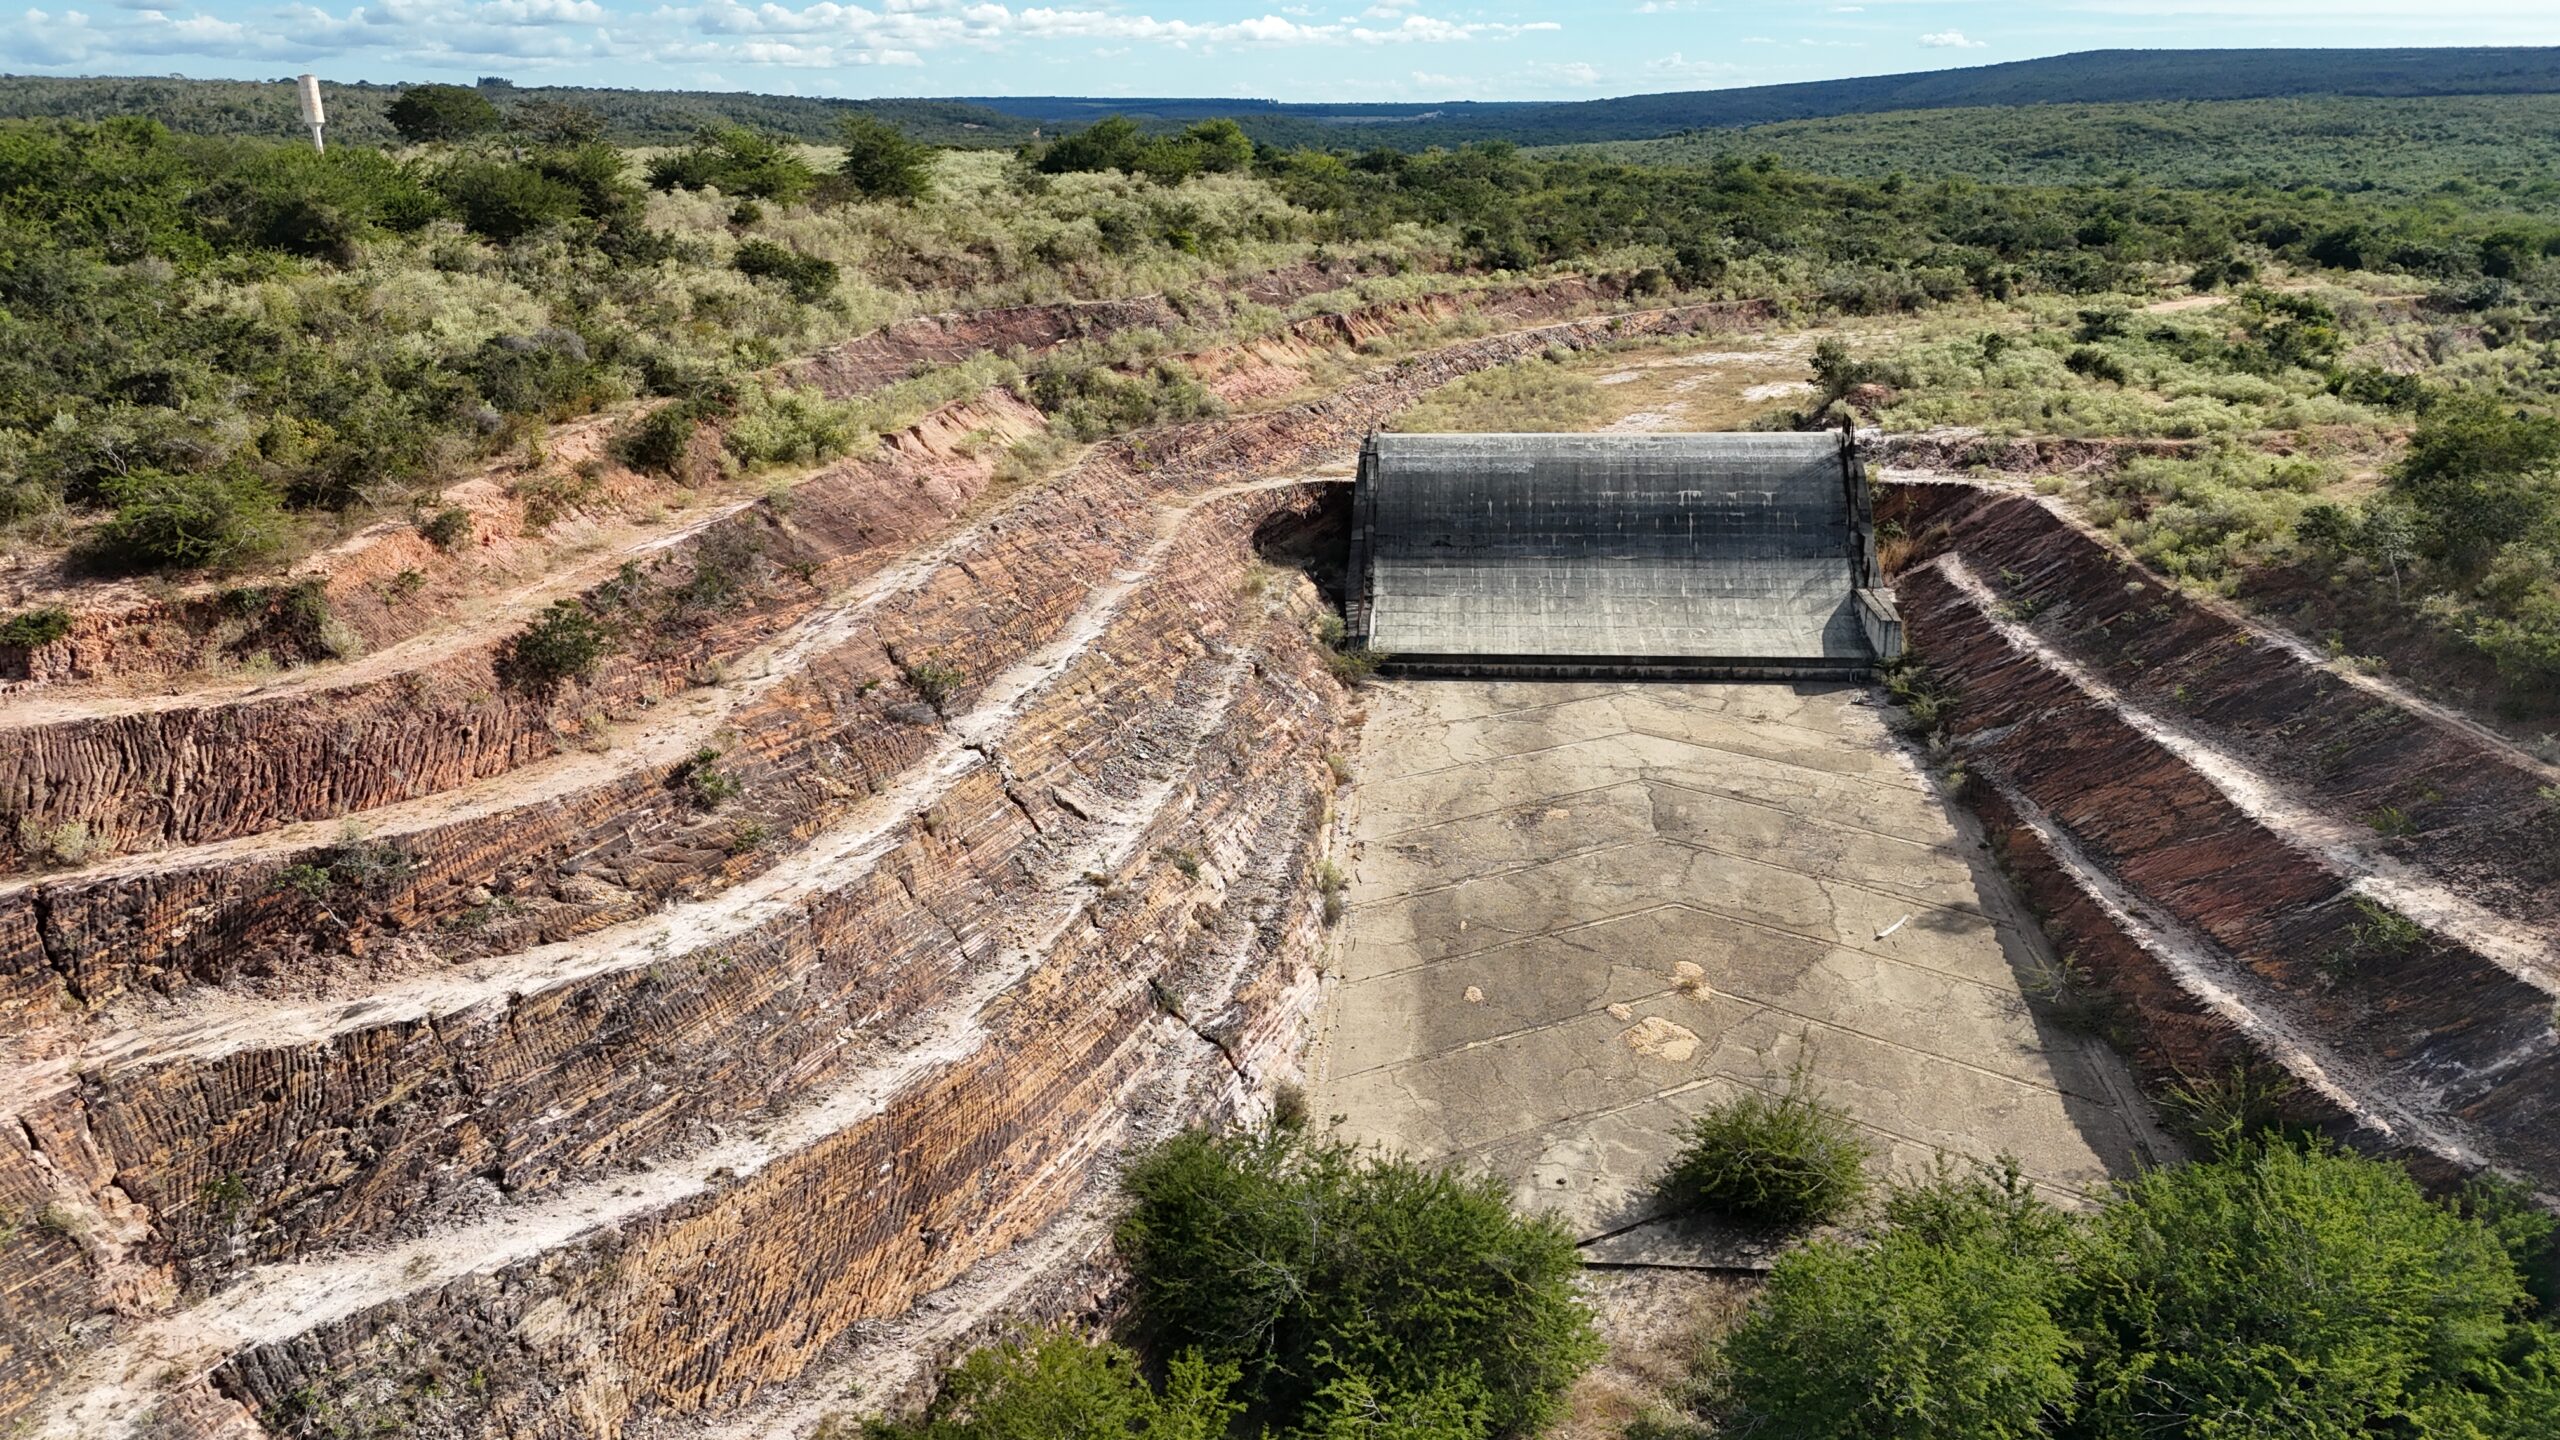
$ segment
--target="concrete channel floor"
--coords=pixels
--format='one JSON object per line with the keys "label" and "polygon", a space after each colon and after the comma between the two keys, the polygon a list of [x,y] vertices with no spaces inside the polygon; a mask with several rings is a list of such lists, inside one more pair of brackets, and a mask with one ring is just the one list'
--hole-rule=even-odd
{"label": "concrete channel floor", "polygon": [[1499,1174],[1523,1202],[1560,1211],[1596,1261],[1750,1266],[1766,1260],[1764,1242],[1698,1225],[1662,1225],[1649,1188],[1687,1117],[1743,1086],[1779,1091],[1797,1062],[1871,1134],[1880,1176],[1925,1171],[1940,1157],[2013,1157],[2048,1196],[2066,1203],[2168,1151],[2120,1059],[2102,1042],[2055,1026],[2027,998],[2050,954],[1978,843],[1964,836],[1866,687],[1406,681],[1375,686],[1358,758],[1352,884],[1315,1071],[1314,1110],[1350,1138]]}

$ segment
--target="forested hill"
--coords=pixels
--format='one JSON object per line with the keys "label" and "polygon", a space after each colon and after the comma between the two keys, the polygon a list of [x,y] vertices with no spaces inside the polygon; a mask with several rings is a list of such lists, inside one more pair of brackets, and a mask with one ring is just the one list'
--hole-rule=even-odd
{"label": "forested hill", "polygon": [[[499,102],[566,101],[598,112],[623,143],[672,143],[710,121],[741,123],[812,141],[831,140],[847,111],[875,113],[938,145],[1009,145],[1119,112],[1163,129],[1214,116],[1233,116],[1258,140],[1284,146],[1425,148],[1485,139],[1537,145],[1655,139],[1684,132],[1884,112],[2044,104],[2269,99],[2316,95],[2406,97],[2560,93],[2560,48],[2440,48],[2436,49],[2102,51],[1944,71],[1576,102],[1453,102],[1434,104],[1295,104],[1226,98],[993,97],[856,101],[748,94],[488,85]],[[117,114],[146,114],[184,132],[288,137],[301,133],[290,82],[198,81],[171,77],[73,78],[0,76],[0,116],[94,120]],[[393,138],[382,113],[400,86],[330,84],[333,135],[362,144]]]}
{"label": "forested hill", "polygon": [[[860,101],[755,94],[514,85],[485,82],[479,88],[502,108],[537,102],[571,103],[602,115],[612,139],[629,144],[680,144],[708,123],[744,124],[810,141],[834,140],[843,115],[860,111],[894,122],[919,139],[950,146],[1010,146],[1031,138],[1036,123],[957,102],[903,99]],[[202,80],[177,77],[56,77],[0,76],[0,118],[42,118],[93,121],[120,115],[146,115],[180,132],[293,139],[304,134],[293,81]],[[331,138],[353,144],[385,144],[398,139],[384,112],[404,86],[330,83],[326,91]]]}
{"label": "forested hill", "polygon": [[1687,130],[1904,110],[2037,104],[2256,99],[2312,95],[2427,96],[2560,93],[2560,47],[2390,49],[2113,50],[1921,73],[1572,102],[1453,102],[1438,104],[1289,104],[1211,99],[1104,99],[1069,97],[972,97],[961,102],[1056,127],[1119,112],[1170,125],[1221,114],[1235,117],[1254,137],[1275,143],[1386,144],[1408,149],[1491,138],[1532,145],[1657,138]]}

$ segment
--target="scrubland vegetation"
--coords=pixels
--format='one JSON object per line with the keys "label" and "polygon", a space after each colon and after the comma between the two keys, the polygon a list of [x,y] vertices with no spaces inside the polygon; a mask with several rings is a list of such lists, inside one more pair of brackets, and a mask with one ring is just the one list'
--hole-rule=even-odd
{"label": "scrubland vegetation", "polygon": [[[806,460],[862,441],[802,400],[764,395],[759,373],[779,361],[925,309],[1166,290],[1229,337],[1279,322],[1218,294],[1216,279],[1319,255],[1367,254],[1420,273],[1606,268],[1659,295],[1778,296],[1820,313],[1895,313],[1981,296],[2065,308],[2197,272],[2234,277],[2266,263],[2356,265],[2410,272],[2497,334],[2522,336],[2557,232],[2483,213],[2271,190],[2035,189],[1820,179],[1757,158],[1682,169],[1525,158],[1500,143],[1422,154],[1258,150],[1222,121],[1163,136],[1108,122],[1021,157],[992,152],[924,154],[889,128],[859,115],[831,153],[731,125],[655,153],[617,151],[560,105],[495,106],[478,91],[458,91],[401,112],[420,143],[395,151],[178,136],[144,120],[0,126],[0,287],[9,335],[0,405],[0,518],[22,542],[73,542],[106,570],[245,566],[289,550],[302,517],[396,509],[559,421],[634,398],[669,398],[657,451],[689,420],[749,411],[738,464]],[[1991,420],[2045,431],[2198,434],[2357,422],[2393,402],[2391,386],[2296,394],[2286,380],[2325,338],[2271,310],[2240,352],[2197,326],[2159,337],[2152,327],[1980,359]],[[1020,382],[1079,436],[1200,412],[1199,396],[1137,344]],[[2116,397],[2128,380],[2163,388],[2156,415]],[[1968,363],[1952,340],[1927,361],[1939,370]],[[1563,395],[1531,423],[1574,423]]]}
{"label": "scrubland vegetation", "polygon": [[1925,323],[1894,339],[1826,346],[1815,362],[1822,400],[1853,403],[1886,429],[2141,443],[2052,485],[2164,574],[2297,612],[2287,617],[2357,656],[2395,645],[2418,671],[2440,671],[2486,707],[2528,722],[2550,716],[2560,689],[2560,423],[2550,416],[2560,383],[2551,300],[2560,265],[2536,252],[2512,278],[2434,279],[2422,274],[2300,270],[2277,287],[2247,282],[2209,308],[2147,311],[2144,296],[2034,297]]}
{"label": "scrubland vegetation", "polygon": [[1725,155],[1777,154],[1793,168],[1870,178],[1960,176],[2002,183],[2060,185],[2132,181],[2209,188],[2262,185],[2446,201],[2551,214],[2560,210],[2560,96],[2503,94],[2414,98],[2327,95],[2172,103],[2052,103],[1902,110],[1779,122],[1592,147],[1610,158],[1645,164],[1705,164]]}
{"label": "scrubland vegetation", "polygon": [[[1860,1209],[1861,1180],[1825,1212],[1844,1227],[1789,1250],[1733,1333],[1708,1341],[1676,1409],[1639,1422],[1642,1440],[1721,1436],[2113,1439],[2156,1437],[2542,1436],[2560,1403],[2554,1222],[2521,1193],[2487,1182],[2431,1199],[2398,1167],[2297,1137],[2230,1126],[2217,1134],[2215,1158],[2151,1171],[2113,1187],[2091,1211],[2063,1211],[2035,1194],[2011,1166],[1955,1167],[1900,1180]],[[1520,1217],[1493,1182],[1431,1171],[1281,1128],[1179,1137],[1138,1160],[1127,1177],[1118,1249],[1133,1278],[1129,1318],[1116,1341],[1052,1330],[976,1352],[956,1367],[918,1420],[872,1422],[873,1440],[1266,1435],[1456,1440],[1532,1434],[1554,1417],[1597,1344],[1571,1283],[1575,1247],[1554,1221]],[[1761,1113],[1702,1127],[1674,1176],[1703,1150],[1725,1155],[1735,1218],[1766,1218],[1758,1198],[1800,1190],[1806,1154]],[[1725,1142],[1750,1129],[1750,1158]]]}

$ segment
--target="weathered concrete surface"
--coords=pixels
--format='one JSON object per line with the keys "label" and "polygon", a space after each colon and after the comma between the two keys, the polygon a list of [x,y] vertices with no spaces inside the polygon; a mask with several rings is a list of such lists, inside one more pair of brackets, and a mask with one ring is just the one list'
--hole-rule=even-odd
{"label": "weathered concrete surface", "polygon": [[[1776,1088],[1800,1057],[1877,1142],[1879,1168],[1898,1173],[1955,1157],[2012,1156],[2054,1198],[2069,1200],[2162,1148],[2121,1062],[2098,1041],[2057,1028],[2028,1004],[2027,980],[2049,961],[1977,842],[1964,837],[1860,687],[1409,682],[1376,689],[1359,759],[1354,880],[1318,1070],[1317,1114],[1337,1117],[1349,1137],[1495,1171],[1525,1200],[1559,1210],[1586,1241],[1619,1234],[1659,1213],[1649,1187],[1687,1117],[1744,1087]],[[1682,1261],[1705,1244],[1720,1263],[1752,1264],[1755,1253],[1692,1234],[1612,1240],[1607,1262]]]}

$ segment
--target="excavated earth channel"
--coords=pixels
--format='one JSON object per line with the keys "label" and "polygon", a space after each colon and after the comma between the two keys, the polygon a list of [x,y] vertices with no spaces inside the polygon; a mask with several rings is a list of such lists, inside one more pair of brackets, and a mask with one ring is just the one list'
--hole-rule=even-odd
{"label": "excavated earth channel", "polygon": [[[1254,536],[1303,524],[1326,487],[1293,479],[1438,383],[1549,347],[1757,323],[1754,307],[1704,307],[1518,330],[1416,356],[1323,401],[1104,445],[1063,478],[805,603],[717,713],[717,787],[666,741],[534,794],[453,790],[447,811],[372,815],[363,844],[251,833],[7,888],[10,1126],[0,1129],[0,1207],[42,1220],[0,1252],[0,1414],[46,1434],[253,1435],[348,1423],[429,1435],[601,1436],[733,1414],[1035,1235],[1075,1217],[1128,1139],[1246,1108],[1293,1069],[1315,989],[1316,888],[1343,698],[1307,638],[1318,600],[1303,578],[1268,579]],[[1588,303],[1571,289],[1492,306],[1512,316]],[[388,880],[321,868],[395,850]]]}

